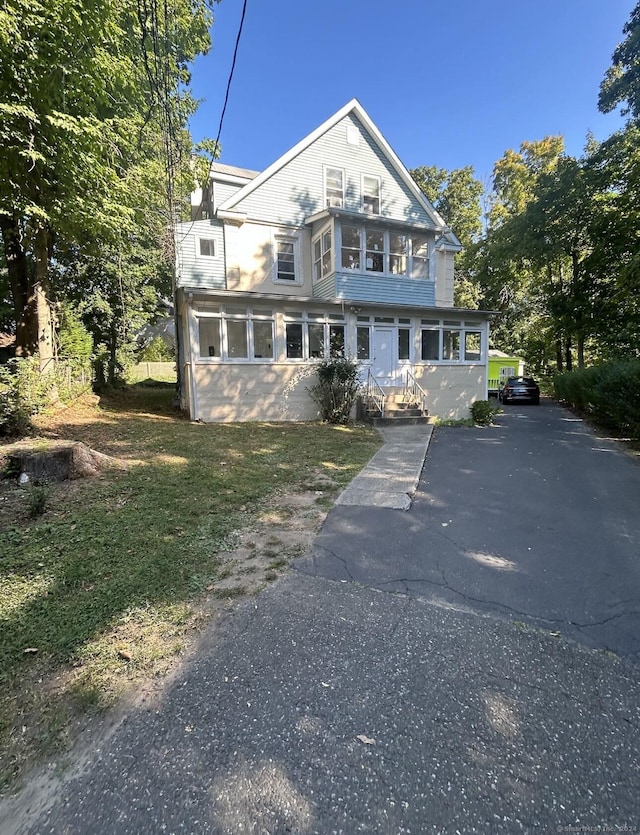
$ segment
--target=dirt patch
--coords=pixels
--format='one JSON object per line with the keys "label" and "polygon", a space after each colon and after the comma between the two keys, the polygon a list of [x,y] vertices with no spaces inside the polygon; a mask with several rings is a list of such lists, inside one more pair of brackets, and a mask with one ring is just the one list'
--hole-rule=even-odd
{"label": "dirt patch", "polygon": [[230,550],[220,552],[219,556],[223,560],[222,578],[206,589],[219,597],[233,597],[257,593],[267,583],[274,580],[285,571],[290,560],[305,553],[310,546],[327,514],[325,506],[326,490],[317,489],[300,493],[280,495],[270,502],[260,514],[252,527],[238,534]]}

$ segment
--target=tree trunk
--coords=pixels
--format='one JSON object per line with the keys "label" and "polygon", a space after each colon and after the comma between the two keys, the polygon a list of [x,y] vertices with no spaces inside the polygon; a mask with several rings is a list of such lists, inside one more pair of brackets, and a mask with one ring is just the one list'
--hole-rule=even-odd
{"label": "tree trunk", "polygon": [[37,307],[38,347],[40,362],[40,370],[42,374],[54,372],[54,347],[52,313],[49,297],[48,246],[49,241],[46,227],[38,225],[34,238],[35,270],[35,284],[34,289]]}
{"label": "tree trunk", "polygon": [[567,337],[565,345],[565,364],[567,372],[572,371],[573,366],[572,359],[572,342],[570,337]]}
{"label": "tree trunk", "polygon": [[22,233],[19,223],[15,218],[0,213],[0,230],[3,238],[5,257],[13,303],[16,326],[16,356],[21,357],[30,356],[38,352],[38,329],[36,297],[29,264],[22,240]]}
{"label": "tree trunk", "polygon": [[556,363],[558,372],[561,373],[563,372],[563,360],[562,341],[560,336],[558,336],[555,343],[556,349]]}
{"label": "tree trunk", "polygon": [[585,339],[583,333],[578,333],[577,338],[577,360],[578,368],[583,369],[585,366],[584,355]]}

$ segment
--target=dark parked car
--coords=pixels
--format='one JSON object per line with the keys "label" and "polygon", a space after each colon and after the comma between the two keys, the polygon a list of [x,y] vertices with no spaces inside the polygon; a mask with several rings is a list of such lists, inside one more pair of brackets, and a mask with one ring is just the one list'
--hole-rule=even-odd
{"label": "dark parked car", "polygon": [[499,398],[503,404],[515,401],[526,402],[532,403],[537,405],[540,401],[540,393],[539,386],[533,378],[521,376],[509,377],[499,393]]}

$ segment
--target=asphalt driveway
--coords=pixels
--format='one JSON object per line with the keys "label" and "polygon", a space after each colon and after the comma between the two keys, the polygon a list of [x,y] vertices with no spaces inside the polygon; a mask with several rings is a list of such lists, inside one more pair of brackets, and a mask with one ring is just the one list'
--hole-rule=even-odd
{"label": "asphalt driveway", "polygon": [[119,722],[87,737],[83,756],[59,760],[28,795],[0,804],[0,832],[36,835],[319,835],[456,833],[631,832],[640,828],[640,666],[637,655],[640,467],[558,407],[547,403],[538,408],[509,407],[497,426],[485,429],[438,428],[432,438],[420,488],[410,511],[339,505],[331,511],[312,551],[290,573],[255,598],[236,606],[206,634],[194,658],[165,686],[147,695]]}
{"label": "asphalt driveway", "polygon": [[394,591],[453,607],[506,618],[570,635],[590,646],[637,657],[640,652],[640,462],[621,451],[615,443],[593,433],[584,422],[550,400],[543,400],[540,406],[507,405],[494,426],[485,428],[440,427],[434,432],[420,484],[410,512],[361,507],[334,508],[301,569],[314,575],[358,583],[386,591]]}

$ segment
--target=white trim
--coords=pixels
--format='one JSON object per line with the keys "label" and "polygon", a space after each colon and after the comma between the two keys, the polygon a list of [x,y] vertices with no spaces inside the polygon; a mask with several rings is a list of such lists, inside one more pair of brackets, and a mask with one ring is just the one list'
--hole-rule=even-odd
{"label": "white trim", "polygon": [[[281,231],[272,233],[271,239],[272,253],[272,272],[271,279],[274,284],[281,286],[300,286],[304,284],[300,246],[300,235]],[[278,277],[278,242],[290,243],[293,245],[294,273],[294,279],[283,279]]]}
{"label": "white trim", "polygon": [[[219,256],[217,251],[216,240],[213,236],[205,235],[201,234],[196,231],[195,239],[195,252],[196,258],[209,259],[218,258]],[[213,247],[213,255],[202,253],[200,243],[202,241],[209,241]]]}

